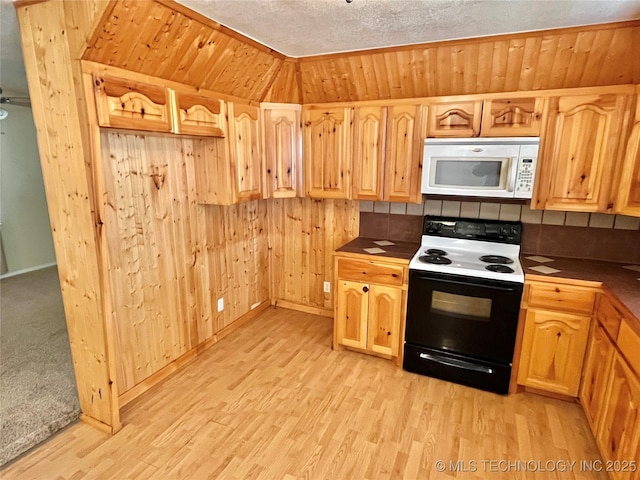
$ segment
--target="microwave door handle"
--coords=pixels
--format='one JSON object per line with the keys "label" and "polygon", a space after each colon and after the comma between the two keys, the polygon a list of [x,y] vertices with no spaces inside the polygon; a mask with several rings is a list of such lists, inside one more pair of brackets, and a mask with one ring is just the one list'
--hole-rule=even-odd
{"label": "microwave door handle", "polygon": [[508,189],[507,187],[508,192],[514,192],[516,183],[518,166],[519,162],[518,161],[518,157],[513,156],[510,160],[510,176],[508,184]]}

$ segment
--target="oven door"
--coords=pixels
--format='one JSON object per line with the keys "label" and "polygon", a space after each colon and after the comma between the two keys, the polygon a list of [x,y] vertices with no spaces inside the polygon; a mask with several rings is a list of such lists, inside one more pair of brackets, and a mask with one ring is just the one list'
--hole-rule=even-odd
{"label": "oven door", "polygon": [[518,318],[523,287],[521,283],[508,282],[429,272],[410,269],[405,343],[502,364],[508,365],[512,362]]}

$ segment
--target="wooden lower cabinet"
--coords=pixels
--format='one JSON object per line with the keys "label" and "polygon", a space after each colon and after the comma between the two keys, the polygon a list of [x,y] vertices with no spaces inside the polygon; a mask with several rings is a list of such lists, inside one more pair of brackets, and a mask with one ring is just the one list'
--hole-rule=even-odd
{"label": "wooden lower cabinet", "polygon": [[609,378],[609,373],[615,349],[602,326],[597,322],[594,327],[588,344],[583,372],[583,376],[579,393],[581,405],[583,406],[584,410],[592,431],[597,431],[598,425],[603,411],[606,389]]}
{"label": "wooden lower cabinet", "polygon": [[580,383],[584,354],[587,342],[591,317],[584,315],[534,309],[529,309],[526,315],[525,326],[518,379],[519,384],[555,393],[576,397]]}
{"label": "wooden lower cabinet", "polygon": [[630,467],[621,471],[612,471],[609,476],[616,480],[636,480],[640,479],[639,465],[640,461],[640,381],[628,365],[620,353],[615,352],[611,368],[602,421],[596,435],[597,442],[605,461],[618,462],[624,467],[624,462],[636,461],[635,468]]}
{"label": "wooden lower cabinet", "polygon": [[400,340],[400,325],[402,309],[403,291],[401,288],[381,285],[371,285],[368,293],[369,297],[368,301],[369,307],[368,315],[367,348],[375,352],[395,357],[397,358]]}
{"label": "wooden lower cabinet", "polygon": [[640,330],[637,326],[637,320],[611,295],[602,292],[599,296],[592,330],[588,345],[580,390],[580,400],[603,458],[609,468],[610,477],[615,480],[640,480],[640,362],[637,356],[640,349]]}
{"label": "wooden lower cabinet", "polygon": [[337,290],[337,310],[335,322],[335,327],[337,331],[337,344],[373,352],[392,357],[398,357],[400,338],[400,325],[403,307],[403,290],[399,287],[369,284],[343,280],[339,280]]}
{"label": "wooden lower cabinet", "polygon": [[[406,296],[406,282],[405,267],[398,264],[347,258],[341,256],[336,259],[336,293],[334,325],[334,347],[342,346],[351,348],[362,352],[395,359],[399,365],[402,360],[402,350]],[[359,277],[366,281],[356,281]]]}
{"label": "wooden lower cabinet", "polygon": [[367,345],[368,303],[368,285],[350,281],[346,281],[340,280],[337,285],[337,309],[335,326],[337,333],[337,342],[342,345],[363,349],[366,349]]}

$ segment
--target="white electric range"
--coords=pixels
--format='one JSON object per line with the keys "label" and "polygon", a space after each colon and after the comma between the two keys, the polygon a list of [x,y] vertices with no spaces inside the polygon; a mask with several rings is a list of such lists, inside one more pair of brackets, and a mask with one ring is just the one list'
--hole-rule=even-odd
{"label": "white electric range", "polygon": [[424,220],[421,246],[410,262],[403,369],[413,372],[503,394],[508,392],[521,301],[524,284],[524,273],[518,258],[523,224],[516,222],[426,216]]}

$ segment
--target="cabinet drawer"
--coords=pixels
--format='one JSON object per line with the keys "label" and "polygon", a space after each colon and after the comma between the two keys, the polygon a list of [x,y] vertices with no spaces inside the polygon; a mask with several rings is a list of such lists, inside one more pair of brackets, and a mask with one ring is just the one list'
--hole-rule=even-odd
{"label": "cabinet drawer", "polygon": [[592,312],[596,294],[595,290],[590,288],[565,285],[559,284],[531,283],[529,289],[528,306],[533,307],[540,307],[555,310],[578,312],[590,314]]}
{"label": "cabinet drawer", "polygon": [[612,339],[617,339],[618,333],[623,316],[613,302],[608,296],[603,294],[599,296],[599,301],[596,316],[598,321],[605,329]]}
{"label": "cabinet drawer", "polygon": [[617,338],[617,344],[621,352],[629,364],[636,373],[636,374],[640,375],[640,338],[629,324],[627,319],[623,319],[620,325],[619,332]]}
{"label": "cabinet drawer", "polygon": [[338,262],[337,274],[340,279],[378,283],[390,285],[402,285],[404,281],[404,267],[378,263],[370,261],[347,259],[339,259]]}

